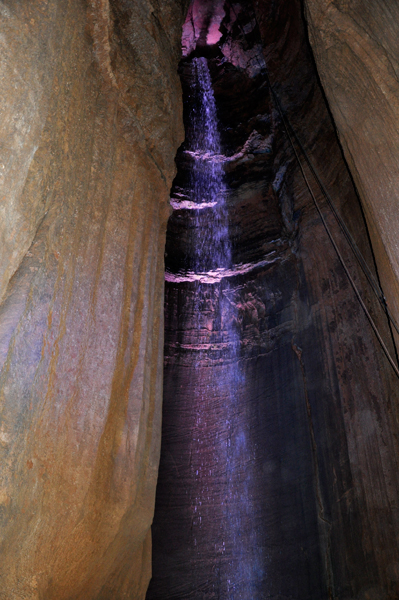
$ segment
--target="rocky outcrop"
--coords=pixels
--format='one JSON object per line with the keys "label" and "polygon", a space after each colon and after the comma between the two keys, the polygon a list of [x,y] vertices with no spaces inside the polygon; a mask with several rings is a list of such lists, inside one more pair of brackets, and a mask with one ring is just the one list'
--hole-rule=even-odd
{"label": "rocky outcrop", "polygon": [[[154,575],[147,595],[148,600],[199,598],[330,600],[398,598],[398,536],[398,383],[366,318],[325,231],[300,172],[260,66],[264,57],[274,89],[371,269],[373,258],[360,203],[351,181],[319,83],[307,39],[299,1],[255,1],[253,13],[247,2],[226,7],[218,45],[197,44],[180,66],[185,99],[186,138],[191,136],[190,110],[195,106],[189,61],[195,56],[206,55],[211,72],[220,122],[224,165],[234,264],[224,285],[217,289],[205,278],[198,307],[199,284],[192,274],[194,240],[208,239],[206,230],[196,231],[190,203],[190,155],[184,145],[177,156],[178,171],[172,194],[174,212],[168,224],[167,256],[164,418],[162,451],[154,526]],[[346,262],[393,355],[395,350],[386,320],[339,229],[320,196],[322,210]],[[235,330],[240,338],[240,351],[234,359],[228,352],[235,340],[228,318],[227,303],[234,306]],[[232,395],[237,399],[232,411],[228,408]]]}
{"label": "rocky outcrop", "polygon": [[321,81],[329,103],[346,157],[360,194],[365,211],[384,289],[391,310],[399,321],[399,259],[398,244],[399,220],[398,209],[399,161],[398,147],[399,137],[399,56],[397,44],[399,13],[399,5],[394,2],[387,2],[306,0],[305,4],[310,39]]}
{"label": "rocky outcrop", "polygon": [[[398,385],[329,241],[302,178],[262,70],[263,59],[276,92],[371,269],[375,269],[365,221],[319,83],[307,40],[300,0],[225,3],[220,0],[193,1],[183,35],[184,58],[179,68],[185,93],[185,126],[191,136],[191,58],[207,56],[217,103],[223,152],[216,158],[224,168],[233,263],[225,279],[215,268],[200,281],[191,274],[196,240],[211,239],[190,215],[190,170],[194,157],[180,147],[167,239],[166,327],[163,444],[154,531],[154,576],[147,597],[152,600],[208,600],[212,598],[326,600],[396,600],[399,596]],[[180,86],[176,72],[185,2],[181,0],[34,0],[1,2],[0,245],[0,600],[143,600],[151,573],[151,525],[160,446],[165,232],[176,148],[183,139]],[[394,198],[396,179],[396,111],[395,6],[380,3],[307,1],[307,16],[319,70],[352,172],[362,196],[385,292],[394,309],[397,267]],[[322,202],[322,209],[349,269],[392,354],[394,350],[387,323],[341,233]]]}
{"label": "rocky outcrop", "polygon": [[0,456],[1,485],[0,490],[0,598],[35,600],[143,598],[151,572],[151,546],[150,533],[159,455],[162,381],[164,248],[169,191],[174,172],[174,154],[182,138],[180,85],[177,74],[183,2],[116,2],[69,0],[16,2],[1,2],[1,129],[0,310]]}

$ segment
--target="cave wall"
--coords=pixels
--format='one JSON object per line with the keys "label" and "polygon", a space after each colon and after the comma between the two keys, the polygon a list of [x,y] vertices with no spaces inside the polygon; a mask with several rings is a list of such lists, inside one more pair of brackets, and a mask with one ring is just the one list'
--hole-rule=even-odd
{"label": "cave wall", "polygon": [[399,164],[398,144],[399,140],[399,59],[397,43],[399,15],[399,5],[393,1],[369,1],[365,0],[345,1],[306,0],[305,4],[309,35],[320,78],[331,109],[345,155],[362,200],[371,234],[382,283],[389,307],[398,321],[399,313],[399,262],[398,239],[399,225],[398,202]]}
{"label": "cave wall", "polygon": [[[74,0],[4,0],[0,6],[1,23],[0,224],[0,473],[0,598],[38,600],[144,598],[151,573],[151,525],[159,456],[162,384],[164,245],[175,152],[183,139],[180,88],[176,70],[180,54],[181,27],[186,1]],[[262,539],[263,572],[241,593],[275,598],[393,600],[399,596],[397,437],[398,387],[325,235],[305,189],[266,86],[257,73],[253,17],[243,3],[235,5],[252,41],[245,49],[225,31],[224,67],[212,69],[229,154],[239,153],[226,169],[233,192],[229,200],[237,262],[253,263],[270,253],[275,259],[236,279],[232,300],[236,305],[243,351],[236,365],[246,409],[239,416],[251,429],[251,509]],[[384,287],[393,309],[397,298],[396,214],[395,209],[396,146],[395,4],[307,1],[307,17],[318,68],[352,173],[361,194]],[[183,295],[169,284],[166,301],[167,325],[164,443],[156,524],[155,574],[149,598],[187,598],[193,584],[211,583],[217,571],[211,554],[204,570],[187,548],[186,526],[192,526],[192,515],[179,494],[193,483],[188,452],[193,432],[186,408],[195,384],[206,386],[213,362],[223,371],[223,361],[216,355],[196,373],[192,366],[196,340],[193,290],[187,285]],[[270,2],[259,0],[253,3],[264,54],[274,86],[370,265],[373,261],[364,220],[318,83],[298,1]],[[341,248],[390,349],[389,330],[345,245]],[[208,312],[215,300],[210,293],[204,316],[210,330],[224,342],[223,323],[213,321]],[[172,219],[170,232],[183,235],[169,244],[172,259],[187,240]],[[229,95],[235,85],[242,99]],[[208,586],[203,597],[213,597]]]}
{"label": "cave wall", "polygon": [[3,1],[0,6],[1,24],[0,227],[0,408],[1,414],[0,437],[0,598],[42,599],[143,598],[151,573],[151,546],[150,533],[159,455],[162,382],[164,249],[169,190],[174,173],[174,155],[182,137],[180,82],[177,73],[184,2],[150,2],[59,0]]}
{"label": "cave wall", "polygon": [[[269,2],[251,2],[234,3],[234,11],[226,11],[217,48],[198,47],[193,52],[208,56],[219,115],[229,193],[228,204],[234,248],[235,276],[231,278],[229,300],[236,305],[241,343],[241,356],[235,361],[237,406],[234,429],[249,432],[248,452],[236,470],[235,489],[229,499],[220,485],[224,464],[219,440],[229,438],[238,445],[223,419],[228,393],[212,396],[212,369],[223,382],[232,371],[222,352],[229,341],[226,316],[212,313],[222,302],[210,285],[200,313],[196,313],[196,286],[179,280],[191,260],[194,219],[178,205],[190,180],[183,146],[177,157],[178,172],[172,197],[177,208],[168,223],[165,308],[165,367],[163,440],[154,524],[154,564],[147,600],[184,600],[189,597],[204,600],[214,598],[324,600],[336,599],[393,600],[399,596],[398,498],[398,382],[379,345],[328,238],[299,171],[272,98],[254,57],[262,51],[274,89],[371,269],[375,266],[362,209],[343,156],[316,72],[299,1]],[[386,319],[327,207],[319,197],[325,216],[348,266],[392,354],[395,350]],[[224,504],[237,502],[233,518],[240,523],[240,542],[222,548]],[[189,132],[190,71],[183,59],[181,66],[183,86],[187,93],[185,123]],[[243,480],[250,488],[246,512],[241,509]],[[209,344],[209,356],[199,365],[198,349]],[[233,573],[235,595],[229,595],[229,575]],[[202,492],[205,506],[195,511]],[[246,574],[239,563],[249,558]],[[239,265],[253,266],[240,275]],[[257,556],[254,550],[254,530],[257,534]],[[244,40],[240,28],[248,32]]]}
{"label": "cave wall", "polygon": [[[352,598],[394,598],[398,597],[398,518],[396,499],[398,492],[397,470],[398,384],[364,315],[358,314],[359,306],[338,263],[325,232],[312,218],[316,208],[307,206],[300,215],[298,256],[302,264],[308,288],[313,325],[310,337],[299,343],[304,376],[309,387],[309,408],[314,429],[317,467],[315,473],[319,470],[322,514],[318,517],[327,597]],[[372,271],[374,266],[373,254],[378,252],[373,234],[373,223],[367,227],[351,178],[358,182],[350,160],[345,164],[333,130],[339,123],[332,121],[318,81],[320,66],[316,52],[317,74],[299,1],[276,4],[258,1],[253,4],[264,44],[264,53],[271,81],[284,108]],[[347,264],[393,356],[396,350],[383,313],[373,297],[325,204],[321,202],[322,209]],[[317,24],[336,36],[337,27],[325,20]],[[369,163],[368,177],[381,177],[375,162]],[[313,344],[317,341],[324,357],[320,365]],[[384,265],[377,261],[378,275],[383,279]],[[371,350],[377,362],[372,367],[368,357]],[[297,173],[296,185],[303,186],[303,177]],[[362,15],[374,23],[372,11]],[[328,365],[325,375],[317,384],[319,374]],[[345,297],[340,295],[337,288],[346,289]],[[369,234],[374,244],[371,252]],[[357,130],[353,122],[352,133]],[[369,382],[363,389],[366,377]]]}

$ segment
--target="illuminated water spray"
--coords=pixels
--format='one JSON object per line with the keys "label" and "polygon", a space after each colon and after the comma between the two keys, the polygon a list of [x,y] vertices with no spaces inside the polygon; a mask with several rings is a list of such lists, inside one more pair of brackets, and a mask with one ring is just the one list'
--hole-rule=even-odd
{"label": "illuminated water spray", "polygon": [[192,267],[195,274],[200,277],[208,272],[215,273],[215,278],[220,279],[216,273],[222,273],[231,266],[231,246],[229,238],[228,219],[225,201],[225,193],[223,164],[215,101],[208,65],[205,58],[195,58],[193,62],[193,70],[196,100],[192,117],[192,131],[188,153],[193,159],[191,174],[191,197],[195,212],[196,250]]}
{"label": "illuminated water spray", "polygon": [[246,408],[243,396],[244,383],[240,367],[240,344],[238,311],[234,288],[231,284],[237,274],[233,267],[223,166],[224,158],[222,154],[215,101],[208,65],[205,58],[196,58],[192,60],[194,105],[190,130],[186,144],[186,158],[191,161],[190,182],[190,197],[171,201],[175,209],[189,210],[191,238],[195,251],[190,253],[190,262],[183,274],[166,276],[171,282],[193,282],[193,316],[190,333],[185,332],[185,342],[195,356],[190,377],[190,405],[185,409],[195,412],[190,451],[190,474],[186,492],[189,497],[192,513],[189,556],[192,562],[193,584],[196,599],[235,600],[253,600],[260,598],[257,584],[262,578],[262,558],[259,546],[258,533],[253,525],[253,507],[251,489],[253,484],[250,434],[245,416]]}

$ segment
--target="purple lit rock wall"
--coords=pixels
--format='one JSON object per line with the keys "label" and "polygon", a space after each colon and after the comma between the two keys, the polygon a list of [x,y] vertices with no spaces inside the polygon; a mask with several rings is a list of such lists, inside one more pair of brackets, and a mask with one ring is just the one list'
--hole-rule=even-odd
{"label": "purple lit rock wall", "polygon": [[[396,575],[399,568],[397,499],[399,490],[397,462],[397,383],[328,239],[300,175],[256,58],[261,47],[279,96],[369,264],[373,262],[361,209],[338,145],[334,129],[320,89],[306,39],[299,2],[293,0],[276,4],[254,2],[254,14],[247,5],[226,7],[218,46],[198,46],[180,65],[185,102],[186,142],[177,155],[178,172],[172,192],[173,214],[169,222],[167,239],[165,316],[166,324],[163,437],[153,534],[153,577],[147,596],[148,600],[245,600],[396,599],[399,593]],[[193,157],[186,151],[194,129],[192,113],[196,105],[191,59],[202,54],[207,56],[215,96],[220,132],[232,257],[230,272],[219,285],[183,279],[195,263],[198,242],[211,225],[194,219],[192,207],[180,203],[191,202]],[[327,219],[353,275],[392,350],[389,330],[332,218]],[[239,336],[239,344],[233,355],[229,350]]]}

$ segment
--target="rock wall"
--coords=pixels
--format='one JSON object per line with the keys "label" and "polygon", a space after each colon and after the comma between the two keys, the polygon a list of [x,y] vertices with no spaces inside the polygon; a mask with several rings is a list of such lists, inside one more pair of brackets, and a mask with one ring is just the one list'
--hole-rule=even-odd
{"label": "rock wall", "polygon": [[169,191],[174,172],[174,155],[182,137],[180,84],[176,73],[184,2],[140,2],[96,0],[33,0],[18,2],[6,0],[0,4],[1,25],[0,226],[0,410],[1,414],[0,437],[0,598],[34,600],[143,598],[151,572],[151,545],[150,532],[159,458],[162,380],[164,250]]}
{"label": "rock wall", "polygon": [[399,5],[389,0],[381,1],[305,0],[309,35],[321,81],[329,103],[346,157],[361,197],[369,226],[383,286],[390,307],[398,322],[399,314],[399,251],[398,247],[399,217],[398,208],[399,168],[398,144],[399,140],[399,56],[397,44],[399,15]]}
{"label": "rock wall", "polygon": [[[151,525],[160,446],[163,339],[163,297],[165,232],[176,148],[182,140],[180,85],[176,74],[185,1],[181,0],[21,0],[1,2],[0,245],[0,599],[5,600],[111,600],[144,598],[151,573]],[[249,428],[248,462],[236,465],[237,500],[242,481],[248,481],[248,518],[242,524],[239,555],[260,558],[258,574],[239,580],[240,597],[312,600],[396,600],[399,594],[398,386],[336,258],[303,183],[256,58],[262,49],[275,88],[370,266],[373,260],[361,208],[342,157],[309,51],[299,0],[263,1],[234,3],[233,12],[211,0],[192,11],[194,37],[184,47],[209,56],[222,127],[236,272],[229,298],[236,308],[241,347],[235,366],[241,403],[234,425]],[[393,310],[398,297],[396,240],[397,104],[396,6],[392,3],[306,1],[309,28],[319,71],[354,178],[361,193],[385,290]],[[200,342],[213,349],[202,366],[197,363],[198,315],[194,314],[195,286],[185,284],[180,290],[169,281],[166,298],[167,319],[164,440],[155,529],[154,577],[148,597],[156,600],[223,597],[226,558],[239,567],[233,547],[226,556],[214,536],[203,540],[202,556],[192,546],[196,526],[189,494],[196,487],[193,465],[212,466],[212,445],[224,414],[223,397],[209,410],[213,420],[202,419],[209,448],[203,457],[189,454],[201,405],[193,403],[195,387],[206,390],[215,371],[230,373],[223,361],[223,346],[229,343],[223,321],[213,318],[218,299],[210,288],[201,317]],[[168,227],[168,270],[178,275],[190,250],[189,222],[175,215]],[[388,327],[347,247],[338,241],[346,260],[392,352]],[[212,500],[206,510],[216,532],[227,501],[212,475],[199,481]],[[182,153],[176,187],[188,185]],[[251,548],[254,528],[262,542]]]}
{"label": "rock wall", "polygon": [[[178,170],[172,195],[176,209],[168,223],[165,310],[166,323],[163,441],[154,525],[154,573],[147,600],[207,600],[212,598],[324,600],[393,600],[399,597],[398,498],[398,382],[374,335],[324,229],[299,170],[256,56],[264,56],[275,91],[370,267],[375,268],[365,221],[319,84],[308,42],[299,0],[272,2],[266,0],[249,3],[235,3],[226,13],[221,25],[222,36],[215,47],[198,44],[191,54],[208,56],[221,128],[234,260],[233,276],[219,295],[210,286],[200,311],[196,312],[196,283],[182,280],[192,260],[195,221],[180,201],[188,199],[189,162],[182,146],[177,158]],[[225,294],[237,310],[236,326],[241,340],[239,359],[235,359],[237,408],[232,424],[225,421],[228,393],[212,394],[213,376],[225,381],[233,369],[226,359],[226,347],[232,343],[225,314],[217,312]],[[386,320],[326,204],[319,198],[324,214],[348,266],[392,353],[393,343]],[[233,492],[220,483],[229,466],[221,449],[220,438],[240,446],[234,432],[247,431],[247,450],[233,472]],[[180,68],[186,99],[185,125],[189,134],[193,98],[188,55]],[[222,536],[227,513],[239,530],[239,536]],[[199,363],[201,349],[208,346],[209,354]]]}
{"label": "rock wall", "polygon": [[[395,499],[399,491],[396,475],[396,442],[398,427],[398,382],[366,320],[361,324],[357,338],[354,314],[350,306],[354,297],[352,289],[347,300],[333,301],[338,318],[323,324],[324,338],[334,339],[330,347],[341,351],[333,350],[340,400],[329,402],[330,408],[340,406],[342,430],[337,417],[326,417],[322,398],[333,398],[322,384],[318,399],[309,396],[316,442],[317,452],[325,457],[318,461],[322,494],[326,502],[324,516],[330,509],[331,529],[323,521],[323,514],[318,515],[322,549],[324,535],[328,542],[324,560],[328,597],[392,599],[398,597],[398,516]],[[370,228],[365,227],[362,211],[350,182],[353,172],[352,163],[348,161],[351,174],[342,163],[332,130],[336,123],[331,123],[318,79],[320,69],[315,73],[312,54],[307,42],[300,2],[281,3],[278,7],[255,1],[255,7],[265,47],[265,56],[274,86],[293,124],[371,269],[374,263],[368,236],[372,236],[373,254],[378,253],[372,219]],[[314,298],[322,298],[321,303],[326,303],[324,281],[314,279],[316,269],[330,273],[336,259],[324,245],[315,255],[316,263],[309,259],[322,235],[329,245],[325,232],[308,239],[304,218],[299,239],[299,253]],[[395,352],[394,344],[381,308],[376,303],[369,286],[360,273],[325,203],[320,204],[352,273],[393,356]],[[373,368],[367,359],[366,339],[370,341],[379,360]],[[346,457],[336,464],[333,456],[340,438],[344,444]],[[364,376],[370,379],[370,384],[362,392],[360,387],[364,381],[361,364],[364,359]],[[302,352],[306,374],[313,371],[312,378],[318,378]],[[385,268],[380,259],[377,263],[378,275],[384,281]],[[321,323],[314,313],[313,319],[317,330]],[[330,551],[331,570],[328,574],[327,557]],[[341,334],[334,327],[340,320],[342,324]],[[363,17],[374,23],[372,12]],[[332,453],[328,459],[325,452],[328,447]],[[331,23],[331,36],[337,30]],[[355,338],[363,340],[357,348]],[[343,501],[348,502],[346,508],[341,507]],[[331,137],[324,135],[329,128]],[[382,379],[377,383],[377,372]]]}

